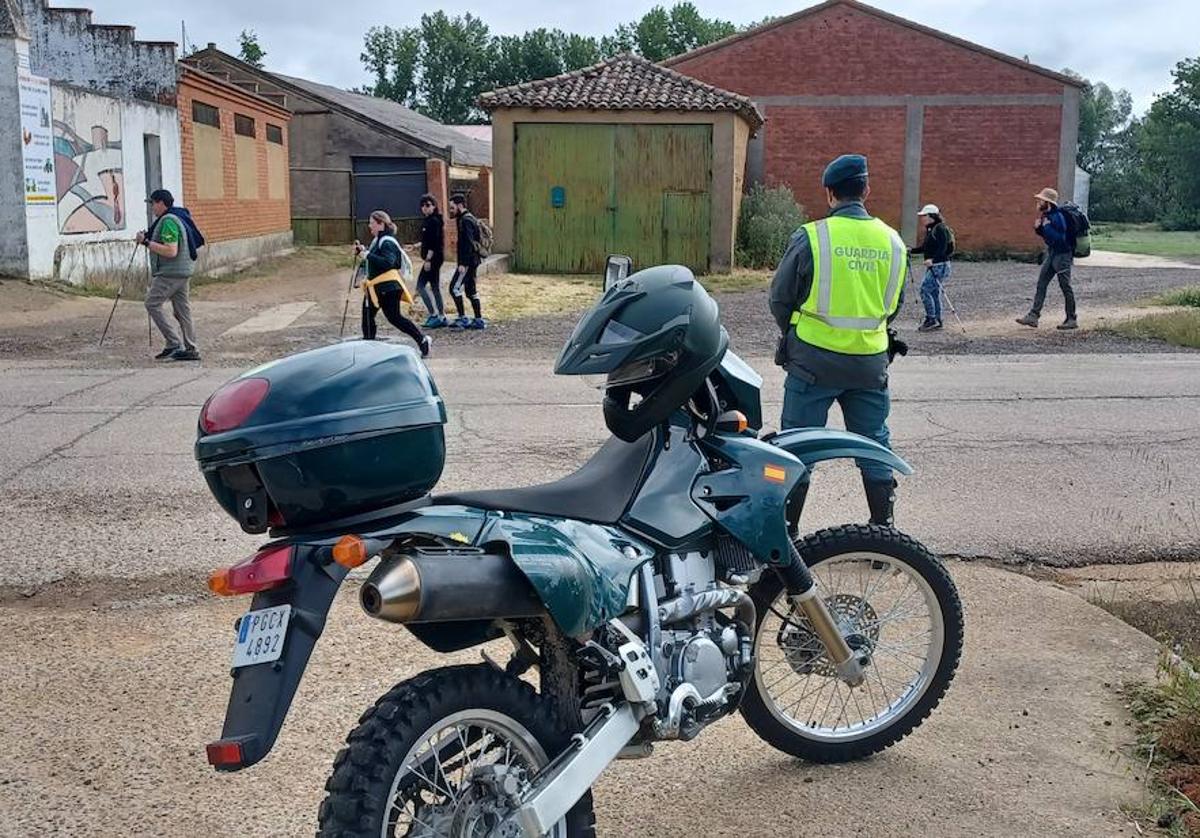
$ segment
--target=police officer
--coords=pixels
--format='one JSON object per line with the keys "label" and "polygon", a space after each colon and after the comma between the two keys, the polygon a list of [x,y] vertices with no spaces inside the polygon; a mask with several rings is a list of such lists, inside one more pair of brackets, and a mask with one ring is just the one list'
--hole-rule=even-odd
{"label": "police officer", "polygon": [[[806,224],[794,234],[770,285],[770,310],[783,333],[775,361],[787,371],[781,424],[783,428],[824,427],[831,404],[840,403],[847,430],[889,445],[888,417],[890,406],[888,368],[891,352],[888,324],[900,308],[908,251],[897,232],[867,211],[863,202],[869,194],[867,160],[863,155],[849,154],[837,158],[826,167],[822,180],[831,212],[827,218]],[[875,462],[858,460],[872,523],[887,525],[892,522],[895,484],[890,467]],[[789,521],[795,525],[799,510],[789,510]]]}

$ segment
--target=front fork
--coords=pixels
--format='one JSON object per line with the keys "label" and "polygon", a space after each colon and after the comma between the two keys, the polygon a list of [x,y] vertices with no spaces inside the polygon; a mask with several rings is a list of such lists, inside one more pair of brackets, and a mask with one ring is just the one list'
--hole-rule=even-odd
{"label": "front fork", "polygon": [[789,602],[807,618],[843,681],[855,688],[865,681],[865,671],[870,662],[867,652],[855,652],[848,644],[832,613],[821,596],[815,579],[793,543],[791,549],[791,564],[777,569],[785,584]]}

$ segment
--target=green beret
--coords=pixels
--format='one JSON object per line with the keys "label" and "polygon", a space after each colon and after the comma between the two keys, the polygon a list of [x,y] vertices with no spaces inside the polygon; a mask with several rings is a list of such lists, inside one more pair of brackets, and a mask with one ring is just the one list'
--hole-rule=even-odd
{"label": "green beret", "polygon": [[865,156],[857,154],[843,154],[831,162],[824,171],[822,181],[823,187],[831,187],[846,180],[854,178],[864,178],[868,176],[867,161]]}

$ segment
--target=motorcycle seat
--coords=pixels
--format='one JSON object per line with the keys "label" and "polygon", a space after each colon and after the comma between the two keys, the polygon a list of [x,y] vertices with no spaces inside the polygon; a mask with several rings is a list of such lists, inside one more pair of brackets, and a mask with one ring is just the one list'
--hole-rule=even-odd
{"label": "motorcycle seat", "polygon": [[438,505],[460,505],[486,510],[514,512],[551,517],[562,517],[603,524],[617,523],[633,499],[654,445],[655,433],[647,433],[631,444],[613,436],[578,470],[554,482],[526,487],[462,492],[436,496],[431,501]]}

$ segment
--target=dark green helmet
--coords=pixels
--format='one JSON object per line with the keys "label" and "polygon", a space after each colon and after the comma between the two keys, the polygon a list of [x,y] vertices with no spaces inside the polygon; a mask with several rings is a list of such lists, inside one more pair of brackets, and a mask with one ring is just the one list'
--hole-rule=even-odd
{"label": "dark green helmet", "polygon": [[720,323],[718,306],[686,267],[662,266],[642,270],[615,284],[580,320],[554,366],[557,375],[606,374],[604,413],[608,428],[617,437],[632,442],[668,418],[702,386],[707,375],[720,363],[728,345],[728,337]]}

